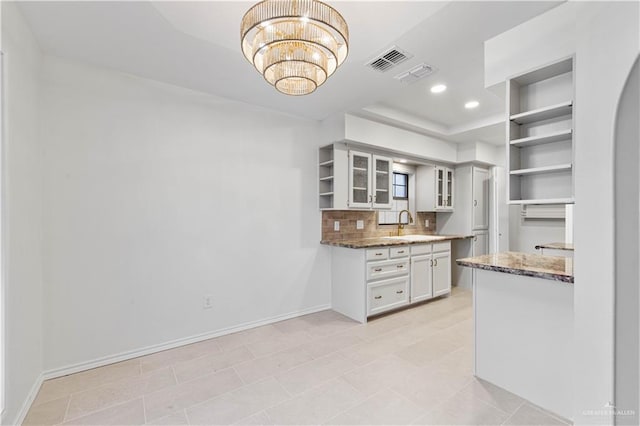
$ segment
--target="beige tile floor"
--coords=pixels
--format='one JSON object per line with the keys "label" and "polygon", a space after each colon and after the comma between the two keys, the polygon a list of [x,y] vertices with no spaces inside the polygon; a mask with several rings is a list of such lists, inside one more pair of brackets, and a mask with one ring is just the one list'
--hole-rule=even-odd
{"label": "beige tile floor", "polygon": [[508,392],[472,377],[472,340],[471,293],[456,289],[451,296],[379,318],[362,325],[332,311],[325,311],[44,382],[24,424],[126,425],[297,424],[375,424],[563,425],[567,423]]}

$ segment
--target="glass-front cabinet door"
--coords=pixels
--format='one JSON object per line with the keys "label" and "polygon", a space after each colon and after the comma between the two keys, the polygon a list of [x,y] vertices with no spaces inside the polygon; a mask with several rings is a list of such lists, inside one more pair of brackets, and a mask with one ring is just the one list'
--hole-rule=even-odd
{"label": "glass-front cabinet door", "polygon": [[453,189],[454,181],[454,173],[452,169],[446,168],[446,193],[445,204],[444,208],[453,209],[453,199],[454,201],[453,195],[454,187]]}
{"label": "glass-front cabinet door", "polygon": [[391,208],[392,198],[392,182],[393,172],[392,168],[393,164],[391,158],[375,155],[373,155],[374,172],[373,187],[373,208]]}
{"label": "glass-front cabinet door", "polygon": [[441,209],[445,207],[445,192],[446,188],[445,183],[445,169],[437,166],[436,171],[436,209]]}
{"label": "glass-front cabinet door", "polygon": [[364,153],[355,151],[349,151],[349,207],[360,208],[370,208],[372,202],[371,179],[371,163],[372,155],[368,153]]}

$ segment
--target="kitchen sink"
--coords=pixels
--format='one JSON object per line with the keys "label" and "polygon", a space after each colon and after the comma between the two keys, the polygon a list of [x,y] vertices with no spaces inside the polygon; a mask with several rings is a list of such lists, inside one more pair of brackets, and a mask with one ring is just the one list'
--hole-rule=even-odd
{"label": "kitchen sink", "polygon": [[397,240],[401,240],[414,242],[419,241],[429,242],[442,240],[448,238],[443,236],[427,235],[420,235],[415,234],[411,235],[406,235],[396,236],[382,237],[386,239]]}

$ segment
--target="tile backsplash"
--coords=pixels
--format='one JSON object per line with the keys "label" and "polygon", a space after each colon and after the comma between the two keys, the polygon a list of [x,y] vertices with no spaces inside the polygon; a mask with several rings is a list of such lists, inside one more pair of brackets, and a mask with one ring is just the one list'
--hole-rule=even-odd
{"label": "tile backsplash", "polygon": [[[398,225],[388,225],[378,224],[378,211],[327,210],[322,212],[322,240],[329,241],[344,240],[397,235]],[[414,215],[414,224],[406,225],[403,231],[404,234],[435,234],[436,230],[436,213],[420,212]],[[364,224],[364,229],[356,229],[356,224],[358,220],[362,220]],[[340,231],[334,231],[334,221],[340,221]],[[425,220],[429,220],[429,226],[425,228]]]}

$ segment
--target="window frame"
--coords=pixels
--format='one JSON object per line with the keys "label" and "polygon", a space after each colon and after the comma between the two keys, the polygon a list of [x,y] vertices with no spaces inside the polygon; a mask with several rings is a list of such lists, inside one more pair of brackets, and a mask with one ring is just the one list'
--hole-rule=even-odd
{"label": "window frame", "polygon": [[[392,188],[392,195],[394,200],[409,200],[409,174],[407,173],[401,172],[397,172],[393,171]],[[397,185],[395,179],[395,175],[401,175],[405,177],[405,181],[406,185]],[[396,194],[396,187],[404,187],[406,196],[404,197],[397,197]]]}

